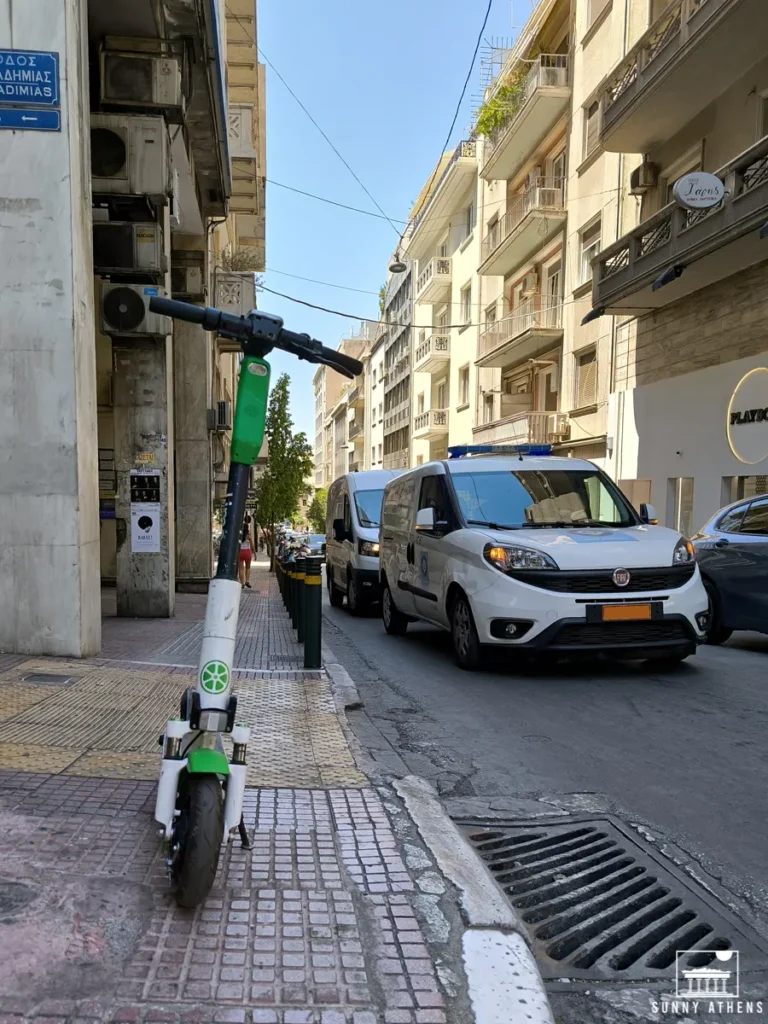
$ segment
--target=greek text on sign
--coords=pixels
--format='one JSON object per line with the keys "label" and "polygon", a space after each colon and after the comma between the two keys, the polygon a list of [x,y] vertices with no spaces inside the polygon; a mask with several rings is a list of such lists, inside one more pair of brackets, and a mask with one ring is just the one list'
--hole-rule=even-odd
{"label": "greek text on sign", "polygon": [[54,52],[31,51],[0,49],[0,105],[30,105],[38,107],[56,107],[60,106],[59,83],[59,54]]}
{"label": "greek text on sign", "polygon": [[677,204],[688,210],[699,210],[715,207],[723,200],[725,192],[723,183],[716,175],[705,172],[697,171],[682,176],[675,183],[673,187],[673,195]]}

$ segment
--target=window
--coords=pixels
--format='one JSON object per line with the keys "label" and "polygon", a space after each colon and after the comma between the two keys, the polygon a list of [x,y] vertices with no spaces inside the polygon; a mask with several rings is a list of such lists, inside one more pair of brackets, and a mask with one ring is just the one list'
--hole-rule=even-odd
{"label": "window", "polygon": [[588,351],[576,354],[576,371],[574,400],[576,409],[583,408],[595,404],[597,395],[597,361],[595,348]]}
{"label": "window", "polygon": [[376,446],[374,445],[371,450],[371,461],[372,465],[375,464],[376,460]]}
{"label": "window", "polygon": [[372,372],[372,386],[374,389],[377,385],[377,368],[374,368]]}
{"label": "window", "polygon": [[418,455],[417,457],[416,455],[416,465],[417,467],[422,465],[423,463],[423,457],[422,455]]}
{"label": "window", "polygon": [[465,366],[459,369],[458,378],[459,402],[459,406],[462,407],[469,405],[469,366]]}
{"label": "window", "polygon": [[579,278],[581,285],[591,281],[593,276],[592,261],[600,250],[601,232],[601,222],[599,221],[582,230],[580,251],[581,257]]}
{"label": "window", "polygon": [[425,409],[425,396],[423,392],[418,395],[417,402],[417,415],[423,414]]}
{"label": "window", "polygon": [[693,478],[669,478],[668,483],[668,523],[672,528],[677,530],[685,536],[690,536],[692,531],[692,521],[694,482]]}
{"label": "window", "polygon": [[500,232],[499,219],[498,215],[494,215],[487,223],[486,248],[486,253],[489,253],[498,246],[500,239]]}
{"label": "window", "polygon": [[447,234],[440,243],[437,248],[437,258],[446,258],[448,255],[448,251],[449,239]]}
{"label": "window", "polygon": [[381,462],[382,460],[382,444],[378,444],[378,461]]}
{"label": "window", "polygon": [[747,507],[745,504],[736,508],[732,509],[723,516],[717,524],[717,529],[725,533],[733,533],[738,532]]}
{"label": "window", "polygon": [[444,307],[440,312],[434,325],[439,329],[439,333],[445,333],[445,328],[447,328],[449,324],[449,311],[447,307]]}
{"label": "window", "polygon": [[380,403],[378,409],[378,418],[380,423],[382,422],[383,416],[383,403]]}
{"label": "window", "polygon": [[745,513],[741,525],[740,532],[743,534],[760,535],[764,536],[768,535],[768,500],[764,499],[751,503]]}
{"label": "window", "polygon": [[482,423],[487,424],[493,422],[494,414],[494,398],[493,394],[483,394],[483,406],[482,410],[483,418]]}
{"label": "window", "polygon": [[463,217],[463,241],[470,236],[474,230],[476,223],[476,210],[474,201],[472,201],[468,207],[464,210]]}
{"label": "window", "polygon": [[445,381],[441,381],[436,387],[436,403],[435,408],[439,410],[447,409],[447,385]]}
{"label": "window", "polygon": [[758,115],[759,116],[757,135],[758,139],[768,135],[768,92],[764,92],[759,96]]}
{"label": "window", "polygon": [[360,525],[367,528],[379,526],[382,502],[384,493],[383,489],[356,491],[354,497],[358,518]]}
{"label": "window", "polygon": [[461,289],[460,298],[461,322],[465,325],[471,324],[472,314],[471,289],[471,283]]}
{"label": "window", "polygon": [[486,308],[484,316],[486,326],[489,326],[497,321],[497,304],[495,301],[493,304]]}
{"label": "window", "polygon": [[558,307],[562,299],[562,268],[561,261],[557,260],[556,262],[548,266],[546,270],[546,303],[547,307]]}
{"label": "window", "polygon": [[435,521],[443,523],[447,521],[447,503],[443,481],[439,476],[431,475],[422,479],[418,509],[431,508],[435,510]]}
{"label": "window", "polygon": [[589,0],[588,11],[588,26],[591,27],[613,0]]}
{"label": "window", "polygon": [[551,176],[554,180],[553,184],[556,188],[561,186],[565,180],[566,159],[565,150],[552,160],[551,165]]}
{"label": "window", "polygon": [[595,152],[599,143],[599,102],[595,101],[588,107],[584,107],[584,129],[583,158],[585,160]]}

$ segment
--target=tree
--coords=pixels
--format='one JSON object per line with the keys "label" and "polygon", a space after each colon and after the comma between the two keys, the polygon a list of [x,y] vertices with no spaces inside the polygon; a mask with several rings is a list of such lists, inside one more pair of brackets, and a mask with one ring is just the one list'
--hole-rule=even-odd
{"label": "tree", "polygon": [[327,493],[327,488],[318,488],[315,492],[313,499],[307,512],[307,517],[316,533],[325,533],[326,527]]}
{"label": "tree", "polygon": [[268,444],[268,465],[255,486],[256,520],[269,529],[271,562],[274,570],[274,530],[275,524],[294,515],[298,508],[300,499],[306,492],[306,478],[313,468],[312,449],[304,433],[293,434],[293,422],[289,412],[290,377],[283,373],[278,379],[270,395],[266,419],[266,433]]}

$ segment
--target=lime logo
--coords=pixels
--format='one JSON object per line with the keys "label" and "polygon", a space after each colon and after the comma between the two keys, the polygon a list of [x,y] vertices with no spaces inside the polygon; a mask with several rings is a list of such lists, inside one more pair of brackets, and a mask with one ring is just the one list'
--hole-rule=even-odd
{"label": "lime logo", "polygon": [[226,664],[220,661],[213,660],[207,663],[202,669],[200,679],[202,689],[206,692],[212,694],[220,694],[226,690],[229,682],[229,670]]}

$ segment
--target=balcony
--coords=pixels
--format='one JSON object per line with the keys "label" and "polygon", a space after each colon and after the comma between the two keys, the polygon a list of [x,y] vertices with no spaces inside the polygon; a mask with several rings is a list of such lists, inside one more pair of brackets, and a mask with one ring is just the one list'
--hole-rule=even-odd
{"label": "balcony", "polygon": [[602,118],[601,141],[605,149],[612,152],[644,153],[673,137],[768,52],[768,23],[765,0],[673,0],[607,79],[601,96]]}
{"label": "balcony", "polygon": [[568,77],[568,57],[559,55],[540,55],[524,81],[521,93],[515,98],[507,122],[485,142],[483,165],[480,175],[487,180],[508,180],[518,173],[528,159],[536,150],[568,109],[571,93]]}
{"label": "balcony", "polygon": [[414,372],[422,372],[435,373],[446,368],[450,360],[450,336],[446,334],[433,334],[420,343],[416,349],[414,364]]}
{"label": "balcony", "polygon": [[[689,212],[671,203],[599,254],[593,264],[593,305],[612,313],[636,313],[665,306],[759,262],[768,256],[766,241],[759,238],[759,229],[768,219],[768,135],[716,173],[725,184],[725,199],[714,209]],[[663,271],[679,265],[686,267],[681,276],[654,292],[651,285]]]}
{"label": "balcony", "polygon": [[419,259],[424,256],[434,242],[434,231],[428,229],[430,225],[444,225],[451,214],[456,212],[456,205],[476,173],[476,143],[472,141],[462,141],[457,146],[432,191],[431,195],[412,222],[411,234],[408,243],[408,257],[414,259]]}
{"label": "balcony", "polygon": [[437,440],[447,436],[449,412],[445,409],[434,409],[415,415],[413,426],[413,440]]}
{"label": "balcony", "polygon": [[387,370],[385,390],[390,390],[410,374],[411,366],[410,357],[404,357],[397,362],[391,370]]}
{"label": "balcony", "polygon": [[385,413],[383,429],[385,433],[390,433],[401,428],[409,425],[410,421],[410,399],[406,399],[389,410]]}
{"label": "balcony", "polygon": [[549,297],[536,294],[525,299],[507,316],[488,327],[479,337],[477,366],[486,367],[505,367],[534,356],[561,340],[563,334],[562,303],[559,299],[556,304]]}
{"label": "balcony", "polygon": [[349,423],[348,434],[349,441],[353,441],[357,438],[361,437],[364,431],[364,424],[362,420],[354,420]]}
{"label": "balcony", "polygon": [[542,444],[563,442],[567,437],[569,432],[567,415],[562,413],[531,411],[523,411],[487,424],[473,427],[473,443],[484,444]]}
{"label": "balcony", "polygon": [[348,408],[359,409],[364,408],[364,387],[361,383],[349,391],[347,396]]}
{"label": "balcony", "polygon": [[452,267],[451,258],[435,257],[429,260],[417,279],[416,290],[416,301],[421,303],[434,304],[450,300],[451,295]]}
{"label": "balcony", "polygon": [[409,455],[408,449],[403,449],[389,454],[385,454],[383,458],[383,468],[386,470],[408,469]]}
{"label": "balcony", "polygon": [[504,216],[491,227],[482,244],[480,273],[489,276],[505,276],[525,262],[563,229],[566,218],[564,203],[563,178],[538,178],[527,188],[512,199]]}
{"label": "balcony", "polygon": [[349,472],[353,473],[360,472],[364,469],[362,462],[358,461],[354,462],[351,462],[349,466]]}

